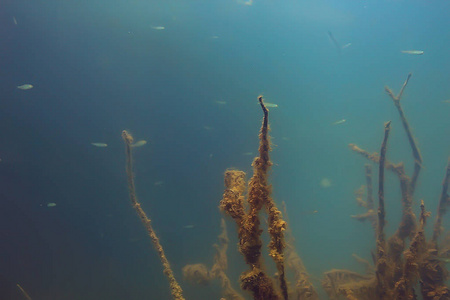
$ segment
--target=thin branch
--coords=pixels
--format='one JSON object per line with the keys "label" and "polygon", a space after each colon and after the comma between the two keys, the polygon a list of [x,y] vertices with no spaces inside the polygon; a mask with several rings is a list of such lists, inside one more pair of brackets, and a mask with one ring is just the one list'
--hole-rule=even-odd
{"label": "thin branch", "polygon": [[435,247],[433,248],[437,248],[437,241],[442,231],[442,216],[446,213],[447,209],[447,207],[450,203],[450,197],[448,193],[448,190],[450,178],[450,157],[446,168],[446,173],[444,177],[444,179],[442,183],[442,190],[439,203],[438,208],[436,219],[435,221],[433,235],[432,239],[432,243]]}
{"label": "thin branch", "polygon": [[409,73],[407,78],[404,83],[398,95],[396,97],[390,88],[386,86],[385,90],[392,99],[394,104],[399,112],[402,123],[408,138],[408,140],[412,149],[412,152],[415,163],[414,172],[411,178],[411,191],[410,189],[411,196],[414,192],[418,176],[420,172],[422,165],[422,158],[418,147],[412,134],[412,132],[403,110],[400,103],[401,98],[405,88],[408,82],[412,75],[412,73]]}

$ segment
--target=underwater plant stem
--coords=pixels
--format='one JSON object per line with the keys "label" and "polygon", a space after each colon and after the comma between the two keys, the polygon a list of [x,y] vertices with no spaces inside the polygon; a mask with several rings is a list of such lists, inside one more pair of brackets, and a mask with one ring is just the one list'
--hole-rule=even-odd
{"label": "underwater plant stem", "polygon": [[21,284],[16,284],[16,285],[21,292],[24,297],[28,300],[32,300],[32,299],[29,295],[20,285]]}
{"label": "underwater plant stem", "polygon": [[412,131],[406,118],[400,102],[403,92],[408,82],[412,75],[412,73],[409,73],[407,78],[403,84],[402,88],[397,96],[395,96],[390,88],[386,86],[385,90],[392,99],[394,104],[398,111],[409,142],[411,147],[413,156],[415,163],[413,175],[411,178],[410,189],[411,196],[414,192],[416,184],[422,165],[422,158],[418,147],[412,134]]}
{"label": "underwater plant stem", "polygon": [[264,104],[262,96],[258,96],[258,100],[262,108],[264,115],[260,136],[260,146],[259,151],[262,164],[260,165],[261,169],[260,181],[264,186],[265,192],[263,193],[264,197],[264,204],[268,214],[269,232],[271,239],[269,246],[269,253],[273,260],[274,260],[278,270],[280,287],[284,299],[288,300],[288,295],[285,271],[284,259],[284,255],[283,251],[285,247],[284,233],[287,223],[283,220],[281,212],[278,209],[271,195],[271,189],[268,183],[267,176],[268,178],[268,171],[272,164],[269,157],[270,145],[270,138],[268,134],[269,127],[268,124],[268,110]]}
{"label": "underwater plant stem", "polygon": [[384,168],[385,158],[387,147],[387,143],[389,135],[390,129],[390,121],[385,124],[384,137],[381,148],[380,152],[379,175],[379,185],[378,196],[379,200],[378,215],[378,236],[383,235],[384,228],[385,222],[385,217],[384,194]]}
{"label": "underwater plant stem", "polygon": [[378,217],[377,240],[377,259],[376,263],[377,293],[380,299],[390,299],[389,294],[389,285],[386,274],[388,273],[387,270],[389,268],[387,260],[386,249],[386,243],[384,234],[385,218],[384,193],[384,170],[385,158],[387,147],[387,143],[389,135],[390,129],[390,121],[385,123],[384,136],[380,152],[379,169],[379,183],[378,196],[379,200],[378,207]]}
{"label": "underwater plant stem", "polygon": [[367,200],[366,200],[369,219],[375,232],[376,232],[377,224],[377,220],[375,215],[374,206],[373,188],[372,179],[372,166],[369,164],[365,164],[365,174],[367,189]]}
{"label": "underwater plant stem", "polygon": [[272,164],[269,159],[270,143],[270,138],[268,134],[268,110],[263,102],[262,95],[258,99],[264,114],[263,123],[260,132],[259,156],[255,158],[252,164],[253,170],[253,175],[248,184],[248,192],[247,196],[248,212],[245,212],[243,193],[245,189],[245,172],[234,170],[226,170],[225,175],[225,191],[219,207],[224,212],[230,215],[235,221],[238,227],[239,245],[239,251],[244,257],[246,263],[250,266],[250,270],[243,272],[240,277],[241,288],[252,292],[254,300],[277,300],[281,298],[274,287],[273,280],[266,274],[261,256],[262,241],[261,236],[262,232],[259,215],[264,205],[269,215],[269,232],[271,239],[269,246],[269,253],[276,263],[280,278],[279,282],[284,299],[287,299],[287,286],[285,278],[283,253],[285,222],[281,219],[281,215],[270,196],[271,189],[267,179],[269,169]]}
{"label": "underwater plant stem", "polygon": [[167,258],[166,258],[164,250],[156,234],[151,225],[151,220],[147,216],[136,197],[133,169],[132,151],[133,137],[128,132],[124,130],[122,136],[125,143],[126,155],[126,170],[130,199],[133,207],[136,211],[148,233],[150,237],[154,247],[157,252],[163,266],[163,272],[168,278],[173,299],[178,300],[183,300],[185,299],[182,294],[182,290],[175,278]]}
{"label": "underwater plant stem", "polygon": [[367,207],[369,210],[374,208],[373,190],[372,177],[372,166],[369,164],[365,164],[365,174],[367,190],[367,199],[366,204],[367,202]]}
{"label": "underwater plant stem", "polygon": [[403,268],[403,273],[400,279],[395,283],[395,299],[404,300],[415,299],[414,286],[419,275],[419,264],[422,262],[423,256],[426,250],[426,241],[424,231],[424,227],[426,223],[426,218],[430,215],[425,209],[424,201],[421,200],[420,226],[412,240],[409,248],[404,253],[405,260]]}
{"label": "underwater plant stem", "polygon": [[[354,144],[349,144],[350,149],[361,155],[369,160],[374,162],[375,163],[379,164],[380,158],[378,154],[379,153],[370,153],[367,151]],[[385,169],[391,171],[400,177],[402,174],[400,168],[402,167],[402,163],[395,164],[387,160],[385,160]]]}
{"label": "underwater plant stem", "polygon": [[[312,283],[311,283],[309,275],[303,262],[299,255],[298,255],[294,245],[295,240],[293,236],[292,231],[289,226],[286,226],[285,237],[286,235],[286,241],[285,260],[286,266],[292,270],[294,274],[295,283],[296,299],[309,300],[319,300],[319,297]],[[287,225],[290,224],[288,216],[285,202],[283,200],[282,204],[282,208]]]}
{"label": "underwater plant stem", "polygon": [[447,212],[447,207],[450,203],[450,197],[448,193],[448,189],[450,180],[450,157],[447,164],[446,171],[442,184],[442,189],[438,206],[438,209],[434,226],[433,234],[432,239],[433,248],[437,248],[438,239],[442,231],[442,216]]}

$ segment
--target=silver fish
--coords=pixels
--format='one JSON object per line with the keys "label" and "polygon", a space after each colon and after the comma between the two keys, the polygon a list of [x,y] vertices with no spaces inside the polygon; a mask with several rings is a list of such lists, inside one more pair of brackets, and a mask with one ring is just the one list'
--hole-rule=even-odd
{"label": "silver fish", "polygon": [[279,106],[277,104],[264,102],[264,105],[269,108],[276,108]]}
{"label": "silver fish", "polygon": [[346,119],[342,119],[342,120],[337,121],[331,124],[333,125],[337,125],[342,124],[346,122]]}
{"label": "silver fish", "polygon": [[147,141],[145,140],[140,140],[135,143],[130,146],[132,147],[139,147],[143,146],[147,144]]}
{"label": "silver fish", "polygon": [[342,49],[344,49],[349,47],[353,44],[352,43],[349,43],[345,44],[343,47],[342,45]]}
{"label": "silver fish", "polygon": [[96,147],[105,147],[109,146],[105,143],[102,143],[94,142],[90,144]]}
{"label": "silver fish", "polygon": [[423,55],[424,53],[424,51],[420,50],[402,50],[401,52],[405,54],[418,55]]}
{"label": "silver fish", "polygon": [[24,90],[28,90],[33,88],[33,85],[29,84],[24,84],[16,87],[19,89]]}

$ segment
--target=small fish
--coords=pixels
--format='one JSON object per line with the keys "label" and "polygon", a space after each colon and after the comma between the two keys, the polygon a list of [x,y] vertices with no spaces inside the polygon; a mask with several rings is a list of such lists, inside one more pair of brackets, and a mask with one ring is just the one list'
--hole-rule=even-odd
{"label": "small fish", "polygon": [[443,100],[442,103],[450,103],[450,99],[446,100]]}
{"label": "small fish", "polygon": [[145,140],[140,140],[135,143],[130,146],[132,147],[139,147],[143,146],[147,144],[147,141]]}
{"label": "small fish", "polygon": [[166,28],[163,26],[151,26],[152,29],[157,30],[163,30]]}
{"label": "small fish", "polygon": [[182,226],[184,227],[182,228],[188,229],[192,229],[196,226],[191,224],[189,225]]}
{"label": "small fish", "polygon": [[222,105],[224,105],[228,103],[225,101],[215,101],[215,103]]}
{"label": "small fish", "polygon": [[242,153],[242,155],[246,156],[250,156],[253,155],[253,152],[244,152],[246,153]]}
{"label": "small fish", "polygon": [[264,102],[264,105],[269,108],[276,108],[279,106],[277,104]]}
{"label": "small fish", "polygon": [[16,18],[13,16],[13,21],[15,25],[18,25]]}
{"label": "small fish", "polygon": [[423,55],[424,53],[424,51],[420,50],[402,50],[401,52],[405,54],[418,55]]}
{"label": "small fish", "polygon": [[47,207],[55,207],[56,205],[56,203],[47,203]]}
{"label": "small fish", "polygon": [[337,121],[331,124],[333,125],[337,125],[342,124],[346,122],[346,119],[342,119],[342,120]]}
{"label": "small fish", "polygon": [[105,147],[109,146],[105,143],[102,143],[94,142],[90,144],[96,147],[102,147],[100,148]]}
{"label": "small fish", "polygon": [[28,90],[33,88],[33,85],[29,84],[24,84],[16,87],[19,89],[24,90]]}
{"label": "small fish", "polygon": [[437,257],[437,259],[445,263],[450,263],[450,258],[441,257]]}
{"label": "small fish", "polygon": [[211,39],[217,39],[220,37],[216,35],[213,35],[212,37],[211,35]]}
{"label": "small fish", "polygon": [[213,127],[209,126],[203,126],[204,129],[208,131],[210,131],[214,129]]}
{"label": "small fish", "polygon": [[155,186],[160,186],[164,184],[164,181],[157,181],[155,182],[154,183]]}
{"label": "small fish", "polygon": [[349,43],[345,44],[343,47],[342,45],[342,49],[345,49],[351,46],[352,44],[353,43]]}

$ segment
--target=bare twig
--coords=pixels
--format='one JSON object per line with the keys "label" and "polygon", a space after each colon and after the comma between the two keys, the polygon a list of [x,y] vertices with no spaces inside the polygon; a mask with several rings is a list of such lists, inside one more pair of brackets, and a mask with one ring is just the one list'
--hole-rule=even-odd
{"label": "bare twig", "polygon": [[391,122],[390,121],[385,123],[384,136],[380,152],[379,169],[379,185],[378,196],[379,200],[378,207],[378,217],[377,240],[377,253],[376,272],[377,284],[376,291],[380,299],[391,299],[390,294],[389,283],[386,276],[389,266],[387,262],[386,248],[386,244],[384,232],[385,220],[384,191],[384,172],[385,158]]}
{"label": "bare twig", "polygon": [[407,78],[404,83],[398,95],[396,97],[390,88],[386,86],[385,90],[392,99],[394,104],[399,112],[401,120],[409,141],[412,151],[415,163],[414,172],[411,178],[411,191],[410,189],[411,196],[414,192],[418,176],[420,172],[422,165],[422,158],[419,150],[415,141],[410,127],[400,103],[401,98],[404,90],[408,82],[412,75],[412,73],[409,73]]}

